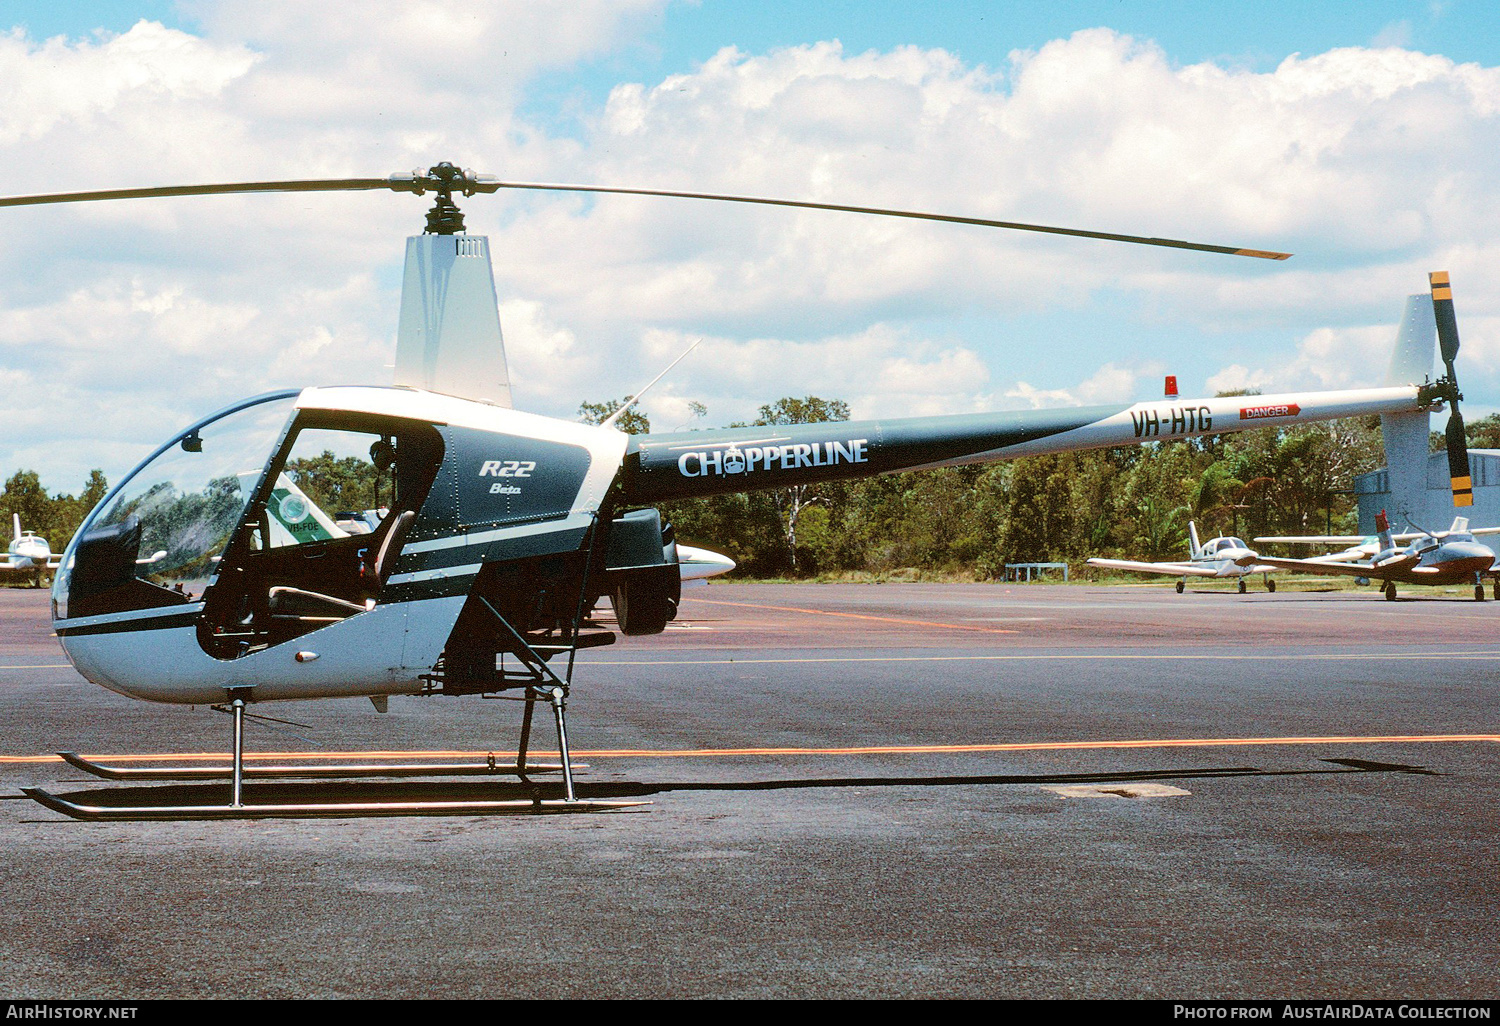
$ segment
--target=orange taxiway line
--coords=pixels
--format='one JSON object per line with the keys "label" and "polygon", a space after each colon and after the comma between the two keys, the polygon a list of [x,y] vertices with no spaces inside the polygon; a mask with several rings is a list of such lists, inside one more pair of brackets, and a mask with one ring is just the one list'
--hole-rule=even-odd
{"label": "orange taxiway line", "polygon": [[1016,630],[952,624],[939,622],[912,620],[818,609],[702,599],[691,597],[686,600],[718,605],[805,613],[829,616],[843,617],[882,622],[994,633],[1019,633]]}
{"label": "orange taxiway line", "polygon": [[[577,750],[571,753],[576,758],[695,758],[815,755],[930,754],[1082,750],[1342,744],[1467,743],[1479,742],[1500,743],[1500,734],[1403,735],[1145,739],[973,744],[826,747],[772,747],[704,749],[623,749]],[[316,761],[351,759],[514,758],[516,753],[499,751],[367,751],[277,752],[245,753],[246,761],[289,759]],[[92,755],[86,757],[103,762],[197,762],[229,760],[229,753],[175,753]],[[62,761],[56,754],[24,756],[0,756],[0,764],[24,764]],[[559,752],[532,750],[530,757],[557,757]]]}

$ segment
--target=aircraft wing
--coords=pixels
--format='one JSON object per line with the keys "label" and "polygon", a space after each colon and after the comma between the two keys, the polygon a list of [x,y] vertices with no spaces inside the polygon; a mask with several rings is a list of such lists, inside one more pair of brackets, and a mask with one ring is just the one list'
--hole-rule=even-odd
{"label": "aircraft wing", "polygon": [[1256,544],[1273,544],[1356,545],[1372,541],[1372,536],[1330,535],[1321,536],[1261,536],[1253,539]]}
{"label": "aircraft wing", "polygon": [[1343,551],[1310,557],[1310,562],[1325,564],[1334,563],[1346,563],[1372,560],[1378,550],[1375,546],[1357,545]]}
{"label": "aircraft wing", "polygon": [[1414,554],[1408,554],[1389,559],[1377,565],[1341,562],[1326,562],[1313,559],[1284,559],[1262,556],[1258,558],[1258,563],[1286,569],[1321,575],[1339,575],[1383,580],[1408,571],[1419,563],[1421,556]]}
{"label": "aircraft wing", "polygon": [[1216,570],[1187,563],[1159,562],[1144,562],[1098,558],[1091,558],[1086,562],[1090,565],[1112,569],[1118,569],[1175,576],[1192,576],[1215,577],[1220,575]]}

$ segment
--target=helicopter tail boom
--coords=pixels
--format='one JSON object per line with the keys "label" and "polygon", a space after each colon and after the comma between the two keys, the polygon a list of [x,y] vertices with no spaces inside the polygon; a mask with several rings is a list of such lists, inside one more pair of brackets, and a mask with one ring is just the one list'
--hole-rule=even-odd
{"label": "helicopter tail boom", "polygon": [[628,502],[642,504],[723,493],[778,488],[910,470],[993,462],[1022,456],[1136,444],[1365,415],[1410,412],[1426,408],[1415,387],[1405,387],[1145,402],[1126,407],[1095,407],[880,420],[768,426],[634,436],[626,455],[622,479]]}

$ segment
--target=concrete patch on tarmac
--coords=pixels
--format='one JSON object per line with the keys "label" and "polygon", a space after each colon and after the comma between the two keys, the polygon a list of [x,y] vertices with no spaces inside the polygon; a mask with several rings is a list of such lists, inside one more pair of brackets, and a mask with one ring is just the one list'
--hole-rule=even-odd
{"label": "concrete patch on tarmac", "polygon": [[1156,783],[1130,783],[1126,784],[1060,785],[1041,785],[1046,789],[1055,793],[1060,799],[1073,798],[1125,798],[1129,799],[1180,796],[1188,796],[1192,792],[1174,786]]}

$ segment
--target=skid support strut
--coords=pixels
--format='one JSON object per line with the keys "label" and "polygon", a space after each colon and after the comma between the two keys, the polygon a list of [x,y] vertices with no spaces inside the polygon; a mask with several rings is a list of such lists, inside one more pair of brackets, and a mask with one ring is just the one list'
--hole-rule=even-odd
{"label": "skid support strut", "polygon": [[230,703],[234,722],[233,731],[233,752],[231,802],[232,808],[240,808],[244,805],[242,799],[244,766],[243,751],[243,723],[245,703],[242,697],[234,697]]}
{"label": "skid support strut", "polygon": [[550,701],[555,715],[565,789],[565,802],[577,802],[574,785],[571,761],[565,723],[565,704],[566,698],[564,689],[557,687],[550,689]]}

